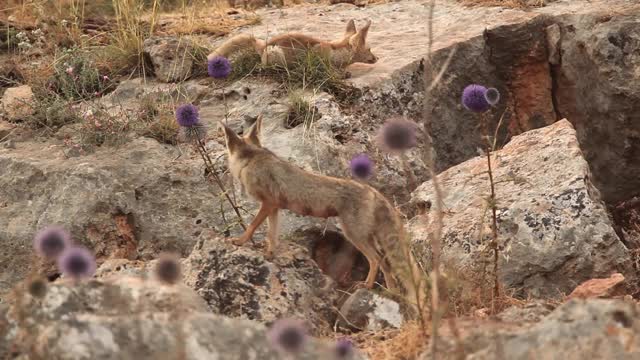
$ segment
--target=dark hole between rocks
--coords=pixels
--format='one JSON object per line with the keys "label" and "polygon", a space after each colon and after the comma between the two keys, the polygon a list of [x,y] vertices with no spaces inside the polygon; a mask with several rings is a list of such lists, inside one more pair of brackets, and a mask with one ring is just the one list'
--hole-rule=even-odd
{"label": "dark hole between rocks", "polygon": [[621,311],[616,311],[612,313],[613,319],[623,327],[626,328],[631,328],[632,324],[632,320],[625,313]]}
{"label": "dark hole between rocks", "polygon": [[47,276],[47,279],[49,282],[53,282],[57,279],[61,277],[61,273],[55,273]]}
{"label": "dark hole between rocks", "polygon": [[344,289],[349,288],[357,282],[364,281],[368,272],[369,268],[366,258],[348,241],[338,232],[329,230],[323,233],[321,230],[314,230],[306,234],[310,239],[312,246],[312,257],[316,262],[322,271],[336,282],[340,288]]}

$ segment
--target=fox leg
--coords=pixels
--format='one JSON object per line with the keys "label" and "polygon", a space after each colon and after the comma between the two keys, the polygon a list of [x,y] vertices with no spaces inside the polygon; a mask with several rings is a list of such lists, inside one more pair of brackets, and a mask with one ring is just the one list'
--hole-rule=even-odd
{"label": "fox leg", "polygon": [[246,242],[251,239],[256,230],[265,220],[269,214],[273,211],[273,207],[268,205],[263,202],[258,213],[254,219],[249,225],[245,231],[240,237],[232,239],[233,244],[241,246]]}
{"label": "fox leg", "polygon": [[381,265],[381,269],[383,273],[385,281],[387,288],[391,290],[399,288],[398,287],[397,282],[393,276],[392,271],[390,265],[387,260],[383,258],[380,263]]}
{"label": "fox leg", "polygon": [[369,264],[369,272],[364,282],[364,286],[369,289],[373,288],[380,265],[380,259],[377,253],[368,245],[369,243],[368,239],[360,237],[349,229],[345,222],[341,218],[340,224],[347,238],[366,258]]}
{"label": "fox leg", "polygon": [[268,231],[266,239],[267,241],[267,246],[265,256],[268,259],[272,259],[278,244],[279,233],[278,222],[278,215],[279,209],[277,208],[271,212],[268,216]]}

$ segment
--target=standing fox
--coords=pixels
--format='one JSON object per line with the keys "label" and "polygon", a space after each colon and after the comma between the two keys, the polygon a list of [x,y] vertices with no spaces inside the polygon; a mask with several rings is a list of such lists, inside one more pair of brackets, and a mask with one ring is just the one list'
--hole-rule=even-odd
{"label": "standing fox", "polygon": [[[223,124],[229,158],[229,167],[232,174],[241,184],[246,192],[261,203],[260,211],[241,236],[233,240],[234,244],[241,245],[250,240],[258,227],[268,218],[268,223],[266,257],[272,257],[278,243],[278,213],[280,209],[287,209],[300,215],[326,218],[337,217],[345,236],[368,260],[369,271],[364,284],[368,288],[372,288],[379,268],[383,271],[387,288],[398,289],[398,284],[393,275],[398,275],[403,284],[401,291],[412,291],[411,286],[406,286],[409,282],[418,279],[416,263],[410,253],[404,255],[400,249],[409,249],[399,241],[406,241],[402,219],[397,211],[383,195],[370,186],[351,180],[335,178],[311,173],[281,159],[267,149],[261,146],[259,135],[262,124],[262,117],[260,116],[245,136],[240,137],[231,129]],[[408,266],[412,274],[407,274],[397,269]]]}
{"label": "standing fox", "polygon": [[377,61],[377,57],[373,55],[370,48],[366,43],[366,39],[371,22],[367,21],[366,25],[359,30],[357,30],[353,19],[348,22],[344,37],[336,41],[324,41],[304,34],[292,33],[276,36],[266,41],[258,39],[249,34],[241,34],[229,39],[208,56],[208,60],[221,56],[228,57],[238,50],[253,48],[261,57],[262,65],[278,65],[285,66],[293,64],[301,52],[311,50],[318,51],[320,55],[324,56],[329,59],[332,65],[338,68],[343,68],[356,62],[372,64]]}

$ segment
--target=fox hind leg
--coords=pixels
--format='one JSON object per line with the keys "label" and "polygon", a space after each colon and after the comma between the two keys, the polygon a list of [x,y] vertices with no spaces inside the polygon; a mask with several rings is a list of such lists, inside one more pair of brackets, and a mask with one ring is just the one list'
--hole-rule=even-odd
{"label": "fox hind leg", "polygon": [[268,215],[268,231],[266,239],[267,243],[267,247],[265,253],[265,257],[268,259],[272,259],[275,251],[278,245],[279,235],[278,219],[278,215],[279,209],[277,208]]}
{"label": "fox hind leg", "polygon": [[366,258],[369,264],[369,270],[366,278],[364,282],[364,286],[369,289],[373,288],[380,266],[381,259],[375,250],[369,245],[370,243],[368,238],[364,238],[348,227],[345,221],[341,219],[340,224],[346,237]]}

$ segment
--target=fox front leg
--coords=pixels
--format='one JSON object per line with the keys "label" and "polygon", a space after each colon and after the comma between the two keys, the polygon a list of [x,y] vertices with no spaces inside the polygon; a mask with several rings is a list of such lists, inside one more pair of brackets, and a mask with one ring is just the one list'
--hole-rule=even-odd
{"label": "fox front leg", "polygon": [[240,246],[250,240],[257,229],[265,220],[269,214],[273,211],[273,207],[269,206],[262,202],[259,212],[241,236],[237,238],[232,238],[231,241],[236,245]]}
{"label": "fox front leg", "polygon": [[278,243],[279,234],[278,221],[278,213],[279,209],[276,208],[273,212],[268,215],[268,231],[266,239],[267,243],[267,247],[265,253],[265,258],[272,259],[274,255],[274,251],[276,250]]}

